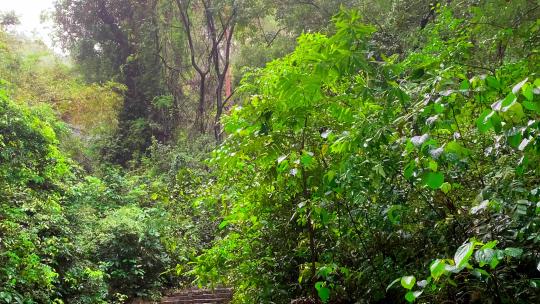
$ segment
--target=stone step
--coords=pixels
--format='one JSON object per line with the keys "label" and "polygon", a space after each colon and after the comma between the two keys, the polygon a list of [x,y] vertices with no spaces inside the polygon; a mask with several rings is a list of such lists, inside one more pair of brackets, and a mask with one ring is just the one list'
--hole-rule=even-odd
{"label": "stone step", "polygon": [[184,295],[180,295],[178,296],[168,297],[163,300],[177,300],[196,299],[212,299],[216,298],[223,299],[228,299],[232,298],[228,295],[210,295],[192,296]]}
{"label": "stone step", "polygon": [[199,295],[195,296],[191,295],[180,295],[170,296],[163,299],[166,300],[175,300],[194,299],[205,299],[222,298],[224,299],[233,298],[229,295],[222,294],[220,295],[211,295],[206,294],[208,295]]}
{"label": "stone step", "polygon": [[200,304],[207,303],[218,304],[222,304],[230,302],[230,299],[222,298],[210,298],[206,299],[185,299],[165,300],[160,303],[173,304]]}
{"label": "stone step", "polygon": [[220,291],[222,292],[213,292],[215,293],[209,292],[186,292],[169,294],[168,297],[176,296],[180,296],[189,295],[195,296],[210,295],[210,296],[217,295],[228,295],[232,294],[230,292],[226,292]]}
{"label": "stone step", "polygon": [[162,299],[161,303],[166,304],[225,304],[229,303],[232,299],[232,290],[225,288],[217,288],[212,290],[208,289],[190,289],[174,293]]}

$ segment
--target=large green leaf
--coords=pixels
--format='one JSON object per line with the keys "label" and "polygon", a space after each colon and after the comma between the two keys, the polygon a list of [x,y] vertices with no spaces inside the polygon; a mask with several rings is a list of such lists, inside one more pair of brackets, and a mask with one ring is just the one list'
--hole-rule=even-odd
{"label": "large green leaf", "polygon": [[439,189],[442,185],[444,182],[444,177],[443,173],[439,172],[429,172],[425,175],[424,180],[424,184],[428,186],[429,188],[434,189]]}
{"label": "large green leaf", "polygon": [[317,291],[319,297],[323,303],[327,303],[330,297],[330,289],[326,287],[324,282],[317,282],[315,285],[315,287]]}
{"label": "large green leaf", "polygon": [[490,120],[490,115],[495,112],[485,109],[482,113],[478,118],[476,121],[477,128],[483,133],[489,131],[493,126]]}
{"label": "large green leaf", "polygon": [[465,266],[468,262],[472,254],[474,249],[474,245],[473,242],[467,242],[459,247],[455,253],[454,258],[455,264],[457,268],[460,268]]}
{"label": "large green leaf", "polygon": [[505,248],[504,251],[505,255],[510,256],[515,258],[519,258],[523,253],[523,249],[519,248],[507,247],[509,248]]}

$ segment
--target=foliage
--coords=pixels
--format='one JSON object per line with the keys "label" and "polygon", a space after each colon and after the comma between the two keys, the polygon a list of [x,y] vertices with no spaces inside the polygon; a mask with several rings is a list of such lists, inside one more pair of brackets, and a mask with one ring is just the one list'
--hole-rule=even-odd
{"label": "foliage", "polygon": [[35,109],[43,109],[38,115],[52,124],[60,139],[60,145],[71,156],[88,168],[93,168],[100,157],[101,143],[113,135],[117,131],[119,111],[123,103],[124,86],[112,81],[101,84],[94,83],[90,84],[85,83],[64,58],[57,55],[40,44],[21,37],[17,37],[0,32],[0,53],[3,57],[0,61],[0,77],[9,80],[10,85],[5,85],[15,101],[30,105]]}
{"label": "foliage", "polygon": [[[459,19],[447,8],[439,8],[437,23],[425,29],[426,41],[424,47],[400,62],[397,56],[377,58],[369,43],[373,28],[362,25],[354,12],[346,12],[337,17],[335,35],[308,34],[300,37],[295,52],[247,76],[243,84],[243,102],[225,120],[225,129],[230,135],[212,158],[219,179],[215,192],[226,205],[223,209],[222,233],[212,248],[199,257],[194,272],[201,283],[222,283],[236,286],[235,300],[239,303],[266,302],[282,303],[295,295],[317,292],[321,299],[335,302],[397,300],[380,282],[388,282],[397,274],[419,269],[434,255],[446,255],[472,236],[484,240],[496,239],[507,247],[521,247],[526,258],[503,265],[502,274],[484,284],[472,284],[466,279],[436,287],[444,292],[421,295],[425,301],[463,300],[472,295],[486,301],[507,301],[519,291],[519,300],[533,303],[537,296],[535,276],[538,213],[534,209],[538,201],[538,113],[535,107],[538,100],[535,69],[538,65],[537,53],[531,49],[525,60],[510,54],[501,66],[497,58],[484,63],[491,67],[474,68],[477,50],[493,46],[473,41],[477,28],[469,26],[475,19]],[[410,289],[414,284],[414,277],[404,277],[403,285]],[[405,299],[412,300],[421,294],[410,292]]]}
{"label": "foliage", "polygon": [[[444,290],[446,285],[458,286],[452,276],[456,277],[460,275],[473,275],[472,281],[479,281],[474,285],[480,285],[479,288],[485,288],[492,284],[498,285],[503,277],[495,271],[496,267],[503,261],[521,257],[523,253],[522,248],[513,248],[509,247],[503,250],[496,249],[497,241],[492,241],[485,244],[474,240],[465,243],[458,248],[453,259],[437,259],[432,262],[429,267],[430,271],[430,276],[423,280],[417,282],[415,276],[404,276],[397,279],[388,286],[387,290],[399,281],[402,287],[409,291],[405,294],[405,299],[409,302],[413,302],[425,292],[430,293]],[[531,286],[535,288],[539,280],[531,280]],[[415,287],[415,283],[421,289],[416,291],[411,290]],[[499,290],[494,291],[499,295]],[[468,274],[464,274],[466,268]],[[481,286],[482,283],[488,286]],[[476,263],[471,262],[474,259]]]}
{"label": "foliage", "polygon": [[[1,90],[0,122],[1,138],[0,189],[2,194],[0,259],[2,263],[0,270],[1,287],[0,292],[2,303],[48,303],[54,301],[65,301],[69,303],[109,303],[119,298],[130,299],[135,297],[152,298],[158,297],[163,287],[179,281],[174,275],[180,264],[194,257],[204,245],[203,231],[194,230],[187,234],[183,230],[197,218],[199,227],[204,227],[204,215],[192,215],[189,205],[182,207],[182,202],[193,199],[195,194],[189,192],[203,182],[188,178],[191,170],[201,170],[193,166],[201,162],[193,152],[186,156],[192,160],[178,159],[176,166],[170,168],[168,176],[151,183],[152,175],[162,173],[148,168],[148,176],[139,174],[127,175],[118,169],[108,168],[101,172],[102,178],[90,176],[78,177],[83,173],[59,149],[58,140],[51,124],[39,118],[36,109],[16,104],[9,100],[6,91]],[[170,151],[171,158],[181,153]],[[164,154],[155,154],[155,159],[161,158]],[[184,242],[179,242],[178,236],[184,237]],[[167,193],[176,193],[173,197]],[[147,160],[152,165],[157,163]]]}
{"label": "foliage", "polygon": [[53,290],[59,276],[54,267],[56,259],[65,254],[68,246],[65,237],[69,231],[66,226],[66,220],[63,214],[57,187],[61,187],[61,180],[69,176],[69,164],[58,149],[56,136],[51,126],[46,122],[42,121],[27,108],[16,105],[10,100],[5,90],[0,87],[0,190],[2,194],[0,214],[1,221],[0,228],[0,263],[2,267],[0,271],[0,301],[4,303],[20,302],[25,303],[45,302],[54,296]]}
{"label": "foliage", "polygon": [[538,2],[532,1],[325,0],[295,1],[58,0],[53,15],[62,45],[70,52],[71,61],[47,49],[42,43],[17,36],[10,29],[17,26],[9,13],[0,33],[0,79],[8,80],[0,85],[0,303],[123,303],[142,299],[157,300],[166,289],[222,285],[234,288],[234,303],[535,303],[539,301],[540,184],[540,106]]}

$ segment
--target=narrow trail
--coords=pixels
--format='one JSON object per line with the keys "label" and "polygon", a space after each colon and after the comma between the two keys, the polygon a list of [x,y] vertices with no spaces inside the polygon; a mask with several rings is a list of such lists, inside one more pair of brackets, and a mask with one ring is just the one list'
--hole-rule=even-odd
{"label": "narrow trail", "polygon": [[[163,298],[160,303],[167,304],[226,304],[231,302],[233,294],[231,289],[227,288],[216,288],[212,290],[208,289],[189,289],[177,292]],[[135,304],[143,304],[147,302],[140,302],[138,303],[132,303]]]}

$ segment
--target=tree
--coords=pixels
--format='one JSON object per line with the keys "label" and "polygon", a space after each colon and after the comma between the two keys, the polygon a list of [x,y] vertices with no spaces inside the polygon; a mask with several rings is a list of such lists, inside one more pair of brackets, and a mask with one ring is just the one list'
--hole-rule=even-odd
{"label": "tree", "polygon": [[8,27],[20,24],[20,22],[19,18],[14,11],[10,11],[6,12],[0,12],[0,26],[2,30],[6,30]]}
{"label": "tree", "polygon": [[142,153],[148,147],[152,134],[163,139],[166,135],[151,127],[151,101],[157,96],[162,95],[161,72],[159,60],[154,51],[156,43],[156,26],[152,17],[157,1],[121,1],[93,0],[81,1],[63,0],[56,3],[55,22],[57,23],[59,36],[64,47],[70,49],[76,59],[82,67],[82,71],[89,81],[105,81],[113,78],[126,85],[125,102],[119,118],[120,124],[117,140],[120,144],[110,151],[112,160],[124,164],[138,152]]}
{"label": "tree", "polygon": [[[205,122],[207,81],[215,82],[214,95],[216,112],[213,124],[214,135],[217,141],[221,141],[222,133],[220,119],[228,96],[224,96],[224,87],[229,71],[233,36],[237,22],[238,4],[234,1],[213,1],[207,0],[191,1],[175,0],[179,11],[180,17],[187,40],[191,65],[198,75],[199,81],[198,87],[199,91],[196,123],[198,131],[205,134],[206,129]],[[203,31],[197,29],[202,25]],[[200,23],[194,23],[195,19]],[[195,18],[190,16],[196,14]]]}

